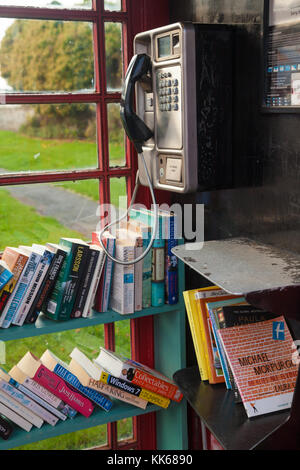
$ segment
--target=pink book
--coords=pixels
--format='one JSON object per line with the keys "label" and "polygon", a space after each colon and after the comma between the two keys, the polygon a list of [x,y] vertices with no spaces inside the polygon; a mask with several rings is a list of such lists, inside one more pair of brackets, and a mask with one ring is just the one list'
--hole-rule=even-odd
{"label": "pink book", "polygon": [[64,380],[59,377],[42,364],[32,353],[28,352],[19,362],[17,365],[27,376],[31,378],[51,392],[84,416],[89,417],[92,413],[94,408],[92,402],[66,384]]}

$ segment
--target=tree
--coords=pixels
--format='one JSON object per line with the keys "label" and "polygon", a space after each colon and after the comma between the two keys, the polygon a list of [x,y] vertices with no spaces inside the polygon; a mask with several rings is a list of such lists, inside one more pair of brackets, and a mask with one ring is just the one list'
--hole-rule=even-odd
{"label": "tree", "polygon": [[[94,89],[94,63],[92,26],[88,23],[82,22],[30,20],[15,20],[7,30],[0,46],[0,60],[1,74],[15,91],[22,92],[58,92],[85,91]],[[91,129],[91,121],[94,117],[93,105],[85,104],[67,104],[65,105],[39,105],[34,107],[34,114],[24,129],[27,133],[44,137],[74,137],[85,138],[87,129]],[[115,84],[120,71],[121,64],[116,59],[119,53],[120,58],[120,31],[117,25],[111,23],[106,32],[107,66],[111,78]]]}

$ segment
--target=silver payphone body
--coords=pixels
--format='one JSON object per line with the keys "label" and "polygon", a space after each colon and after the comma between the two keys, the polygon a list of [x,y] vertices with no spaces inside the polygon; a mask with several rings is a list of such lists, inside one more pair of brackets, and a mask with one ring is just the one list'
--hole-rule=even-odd
{"label": "silver payphone body", "polygon": [[[151,58],[152,70],[150,70],[152,86],[147,89],[147,84],[137,81],[136,96],[137,113],[153,132],[153,137],[144,143],[143,152],[155,188],[183,193],[196,191],[198,185],[197,168],[197,133],[196,100],[196,68],[195,45],[195,29],[193,25],[177,23],[136,35],[134,43],[134,50],[136,54],[148,54]],[[142,184],[146,184],[142,166],[140,166],[140,176]]]}

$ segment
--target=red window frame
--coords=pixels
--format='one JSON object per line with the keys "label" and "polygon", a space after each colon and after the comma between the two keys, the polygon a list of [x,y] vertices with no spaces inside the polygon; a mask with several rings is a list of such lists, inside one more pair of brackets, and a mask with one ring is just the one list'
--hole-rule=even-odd
{"label": "red window frame", "polygon": [[[125,165],[121,167],[109,167],[109,145],[107,119],[107,104],[112,103],[119,103],[121,99],[121,92],[108,93],[106,88],[105,49],[105,22],[117,22],[123,24],[123,59],[125,71],[133,53],[133,38],[138,32],[169,23],[169,0],[162,0],[158,2],[151,0],[122,0],[122,11],[104,11],[104,0],[92,0],[92,9],[79,10],[29,7],[10,7],[0,6],[0,17],[30,19],[85,21],[92,22],[94,26],[95,70],[95,91],[87,93],[33,93],[10,93],[0,96],[0,102],[8,104],[83,103],[94,103],[97,108],[97,128],[98,168],[57,171],[0,174],[0,186],[99,179],[99,202],[107,205],[110,201],[110,178],[126,177],[128,202],[133,192],[137,167],[136,160],[136,154],[133,147],[127,139],[126,146],[126,156]],[[133,438],[125,441],[118,441],[117,430],[117,423],[108,423],[107,434],[107,445],[101,449],[156,449],[155,412],[141,417],[133,418]],[[154,350],[153,317],[147,317],[131,321],[131,349],[133,358],[154,367]],[[105,326],[105,347],[115,350],[115,332],[113,323]],[[149,207],[151,203],[148,189],[143,187],[138,193],[137,200]],[[157,192],[158,203],[170,202],[167,192]]]}

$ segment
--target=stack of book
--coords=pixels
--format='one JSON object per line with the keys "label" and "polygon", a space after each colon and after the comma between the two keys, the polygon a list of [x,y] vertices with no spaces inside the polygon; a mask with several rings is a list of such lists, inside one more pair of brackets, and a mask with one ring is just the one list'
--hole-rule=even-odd
{"label": "stack of book", "polygon": [[106,258],[103,249],[96,245],[89,244],[80,239],[61,238],[59,244],[48,243],[44,245],[33,244],[32,246],[6,247],[2,255],[1,263],[5,263],[12,275],[11,279],[3,286],[0,292],[0,328],[7,328],[13,325],[21,326],[25,323],[35,323],[40,313],[54,320],[60,321],[72,318],[86,317],[91,314],[96,293]]}
{"label": "stack of book", "polygon": [[282,317],[249,305],[244,297],[230,295],[215,285],[211,287],[186,291],[183,294],[196,357],[202,382],[207,380],[211,385],[224,382],[228,390],[232,390],[235,403],[242,403],[249,418],[255,416],[292,407],[291,406],[298,370],[298,361],[292,359],[293,345],[293,340],[283,315]]}
{"label": "stack of book", "polygon": [[153,403],[163,408],[167,408],[171,400],[180,402],[182,396],[174,382],[158,372],[143,365],[117,355],[111,351],[101,348],[98,357],[92,361],[82,352],[76,347],[70,354],[71,359],[69,365],[61,360],[48,349],[38,358],[30,352],[26,353],[17,364],[8,371],[0,368],[0,437],[7,440],[16,426],[28,432],[34,427],[41,428],[45,422],[54,427],[60,420],[64,421],[69,418],[73,419],[78,413],[89,419],[96,407],[106,412],[110,411],[114,403],[119,400],[140,408],[146,409],[148,403]]}
{"label": "stack of book", "polygon": [[[7,328],[12,325],[21,326],[27,323],[34,323],[42,312],[47,318],[57,321],[63,321],[75,318],[91,316],[93,311],[106,312],[111,309],[121,314],[130,314],[152,306],[158,307],[166,303],[175,305],[178,301],[178,270],[177,259],[171,252],[171,248],[177,244],[175,215],[171,212],[159,211],[159,229],[152,248],[142,260],[128,266],[115,263],[106,255],[100,243],[98,232],[93,232],[91,244],[79,239],[61,238],[58,244],[50,243],[43,245],[34,244],[30,246],[6,247],[2,255],[0,266],[0,328]],[[102,240],[108,252],[119,259],[127,261],[133,260],[141,255],[150,242],[154,219],[152,211],[142,210],[132,210],[128,221],[113,234],[108,231],[104,232]]]}

